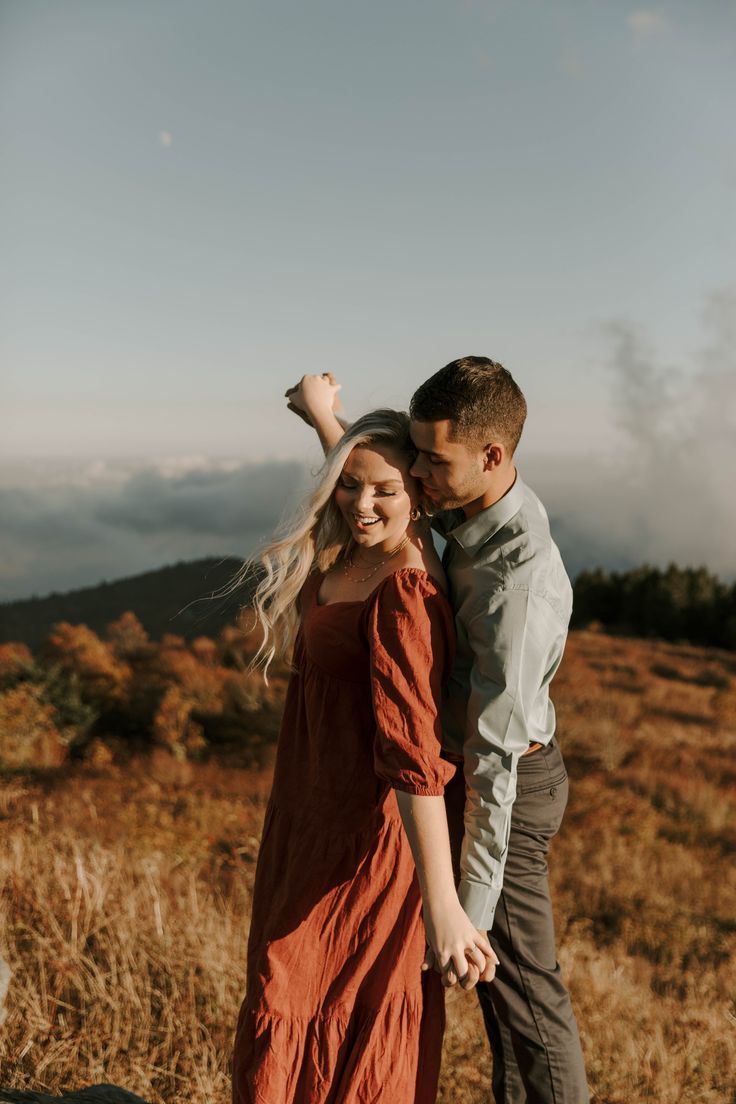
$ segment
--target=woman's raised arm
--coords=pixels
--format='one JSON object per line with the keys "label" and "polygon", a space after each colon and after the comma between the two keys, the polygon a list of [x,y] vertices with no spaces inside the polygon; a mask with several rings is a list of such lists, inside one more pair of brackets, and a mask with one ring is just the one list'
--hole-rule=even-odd
{"label": "woman's raised arm", "polygon": [[287,389],[285,396],[288,400],[287,407],[300,417],[317,432],[325,454],[329,452],[342,437],[347,424],[336,416],[342,407],[338,395],[342,385],[337,383],[332,373],[327,372],[320,375],[304,375],[297,385]]}

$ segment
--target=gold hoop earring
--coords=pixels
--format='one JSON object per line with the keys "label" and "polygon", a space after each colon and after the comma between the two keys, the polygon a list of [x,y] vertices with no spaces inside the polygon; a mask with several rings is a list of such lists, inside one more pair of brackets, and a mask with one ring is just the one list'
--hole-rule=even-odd
{"label": "gold hoop earring", "polygon": [[415,506],[410,512],[409,516],[411,521],[414,522],[418,521],[422,515],[422,510],[420,506]]}

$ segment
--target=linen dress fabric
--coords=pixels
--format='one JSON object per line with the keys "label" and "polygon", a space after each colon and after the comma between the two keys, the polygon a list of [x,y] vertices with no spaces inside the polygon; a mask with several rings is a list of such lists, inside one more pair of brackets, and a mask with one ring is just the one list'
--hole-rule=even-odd
{"label": "linen dress fabric", "polygon": [[247,986],[237,1025],[233,1064],[233,1102],[242,1104],[433,1104],[436,1097],[444,1022],[444,999],[439,975],[421,970],[425,948],[420,889],[393,790],[439,796],[457,768],[441,755],[440,698],[453,661],[454,618],[447,599],[427,571],[405,567],[384,579],[364,602],[317,603],[322,574],[312,573],[301,591],[301,622],[294,649],[294,671],[288,688],[274,775],[256,872],[247,965]]}

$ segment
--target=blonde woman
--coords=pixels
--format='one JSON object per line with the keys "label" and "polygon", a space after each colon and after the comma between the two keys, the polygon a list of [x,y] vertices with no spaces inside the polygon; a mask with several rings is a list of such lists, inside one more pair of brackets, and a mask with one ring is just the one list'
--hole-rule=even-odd
{"label": "blonde woman", "polygon": [[427,943],[449,984],[492,978],[495,958],[485,935],[474,928],[460,906],[454,883],[442,790],[456,768],[441,756],[438,703],[452,660],[454,626],[440,563],[423,525],[416,486],[408,471],[414,458],[405,414],[380,409],[354,422],[328,457],[318,487],[286,534],[269,546],[261,557],[264,572],[254,603],[265,635],[260,657],[264,664],[293,645],[293,663],[255,881],[247,967],[247,987],[237,1026],[233,1067],[234,1104],[346,1104],[383,1100],[396,1104],[432,1104],[436,1095],[444,1017],[442,982],[438,973],[423,968]]}

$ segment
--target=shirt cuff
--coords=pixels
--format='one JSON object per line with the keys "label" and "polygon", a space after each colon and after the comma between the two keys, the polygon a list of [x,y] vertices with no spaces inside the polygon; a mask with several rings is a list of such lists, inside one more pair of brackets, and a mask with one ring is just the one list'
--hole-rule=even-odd
{"label": "shirt cuff", "polygon": [[483,883],[461,880],[458,890],[459,900],[468,917],[476,928],[481,931],[489,931],[492,927],[496,908],[501,891]]}

